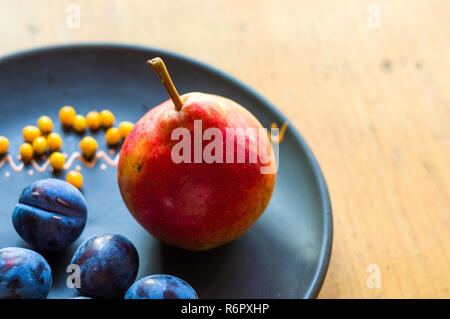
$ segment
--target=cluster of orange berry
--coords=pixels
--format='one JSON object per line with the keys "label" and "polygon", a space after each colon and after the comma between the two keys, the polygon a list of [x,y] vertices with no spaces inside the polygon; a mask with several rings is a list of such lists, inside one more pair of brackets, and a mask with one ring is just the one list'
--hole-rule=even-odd
{"label": "cluster of orange berry", "polygon": [[[22,144],[19,151],[22,162],[29,162],[35,155],[38,156],[45,154],[49,149],[50,154],[49,163],[53,170],[58,171],[63,170],[67,156],[58,151],[62,148],[62,138],[58,133],[52,132],[53,128],[53,121],[47,116],[42,116],[38,119],[37,126],[29,125],[23,128],[22,132],[25,143]],[[94,111],[89,112],[85,117],[80,114],[76,114],[75,109],[71,106],[63,106],[59,112],[59,119],[62,125],[66,127],[71,127],[78,133],[83,133],[88,126],[92,130],[96,130],[102,127],[106,129],[105,138],[108,145],[112,146],[117,144],[130,133],[133,127],[133,123],[127,121],[120,123],[119,127],[113,127],[115,120],[114,114],[108,110],[104,110],[100,112]],[[79,146],[82,154],[87,158],[92,158],[97,151],[98,145],[96,139],[90,136],[85,136],[80,142]],[[82,175],[77,171],[70,171],[66,177],[67,181],[78,188],[81,188],[83,181]],[[6,137],[0,135],[0,154],[4,154],[8,151],[9,141]]]}
{"label": "cluster of orange berry", "polygon": [[[62,124],[67,127],[71,127],[78,133],[83,133],[88,126],[93,132],[101,127],[106,128],[105,138],[108,145],[112,146],[118,144],[122,138],[125,138],[133,128],[133,123],[126,121],[120,123],[119,127],[113,127],[115,120],[114,114],[108,110],[104,110],[100,112],[94,111],[89,112],[86,117],[76,113],[75,109],[70,106],[63,106],[59,112],[59,117]],[[90,158],[96,153],[98,145],[96,140],[90,136],[85,136],[80,143],[80,150],[86,158]]]}

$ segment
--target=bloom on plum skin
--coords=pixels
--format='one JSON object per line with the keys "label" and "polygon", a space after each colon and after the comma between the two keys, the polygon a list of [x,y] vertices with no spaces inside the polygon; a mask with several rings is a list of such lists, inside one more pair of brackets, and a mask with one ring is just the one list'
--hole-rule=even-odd
{"label": "bloom on plum skin", "polygon": [[57,251],[69,246],[79,237],[85,226],[87,217],[87,204],[82,194],[77,188],[66,182],[58,179],[51,178],[37,181],[24,189],[21,195],[13,213],[12,218],[13,225],[18,233],[24,240],[37,249],[48,251]]}
{"label": "bloom on plum skin", "polygon": [[115,234],[105,234],[91,238],[82,244],[75,253],[70,264],[76,264],[80,266],[80,271],[81,279],[79,291],[83,295],[95,298],[104,298],[108,299],[121,298],[134,281],[138,271],[139,263],[139,259],[137,251],[134,245],[124,236]]}
{"label": "bloom on plum skin", "polygon": [[174,276],[157,274],[145,277],[136,282],[130,287],[125,296],[125,299],[199,299],[194,289],[187,283],[183,280]]}
{"label": "bloom on plum skin", "polygon": [[50,267],[45,259],[39,254],[31,250],[17,247],[0,248],[0,299],[41,299],[46,298],[50,290],[52,283],[52,273]]}

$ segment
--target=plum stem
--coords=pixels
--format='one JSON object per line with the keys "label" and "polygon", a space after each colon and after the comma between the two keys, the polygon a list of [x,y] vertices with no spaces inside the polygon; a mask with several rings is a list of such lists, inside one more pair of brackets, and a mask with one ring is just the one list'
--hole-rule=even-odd
{"label": "plum stem", "polygon": [[162,59],[158,57],[156,57],[146,62],[153,70],[158,76],[162,84],[163,84],[167,91],[175,106],[176,111],[181,111],[183,104],[179,95],[173,83],[165,65]]}

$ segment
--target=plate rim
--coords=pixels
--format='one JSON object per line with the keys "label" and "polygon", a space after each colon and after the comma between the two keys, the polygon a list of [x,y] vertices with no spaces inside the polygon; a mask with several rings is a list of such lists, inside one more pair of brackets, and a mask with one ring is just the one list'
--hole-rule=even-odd
{"label": "plate rim", "polygon": [[321,212],[324,218],[322,227],[324,232],[322,245],[320,248],[319,261],[309,289],[306,292],[304,296],[299,296],[298,292],[296,298],[304,298],[308,299],[317,298],[326,276],[330,261],[334,234],[333,229],[333,221],[331,201],[326,181],[319,164],[311,149],[301,134],[288,118],[266,98],[254,89],[237,78],[217,68],[189,56],[164,49],[150,46],[115,42],[78,42],[70,43],[41,46],[26,49],[0,56],[0,68],[3,63],[29,55],[38,54],[41,52],[65,50],[70,49],[103,49],[108,48],[158,52],[169,57],[185,61],[210,72],[216,74],[252,95],[286,123],[304,151],[307,159],[313,171],[313,175],[317,182],[319,189],[322,208]]}

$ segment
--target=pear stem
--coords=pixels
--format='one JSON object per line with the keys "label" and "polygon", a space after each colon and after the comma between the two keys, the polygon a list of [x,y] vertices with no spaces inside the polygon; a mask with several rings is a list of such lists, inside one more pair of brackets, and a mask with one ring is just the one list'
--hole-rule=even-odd
{"label": "pear stem", "polygon": [[146,62],[153,70],[158,76],[162,84],[163,84],[167,91],[175,106],[176,111],[181,111],[183,104],[179,95],[173,83],[165,65],[162,59],[158,57],[156,57]]}

